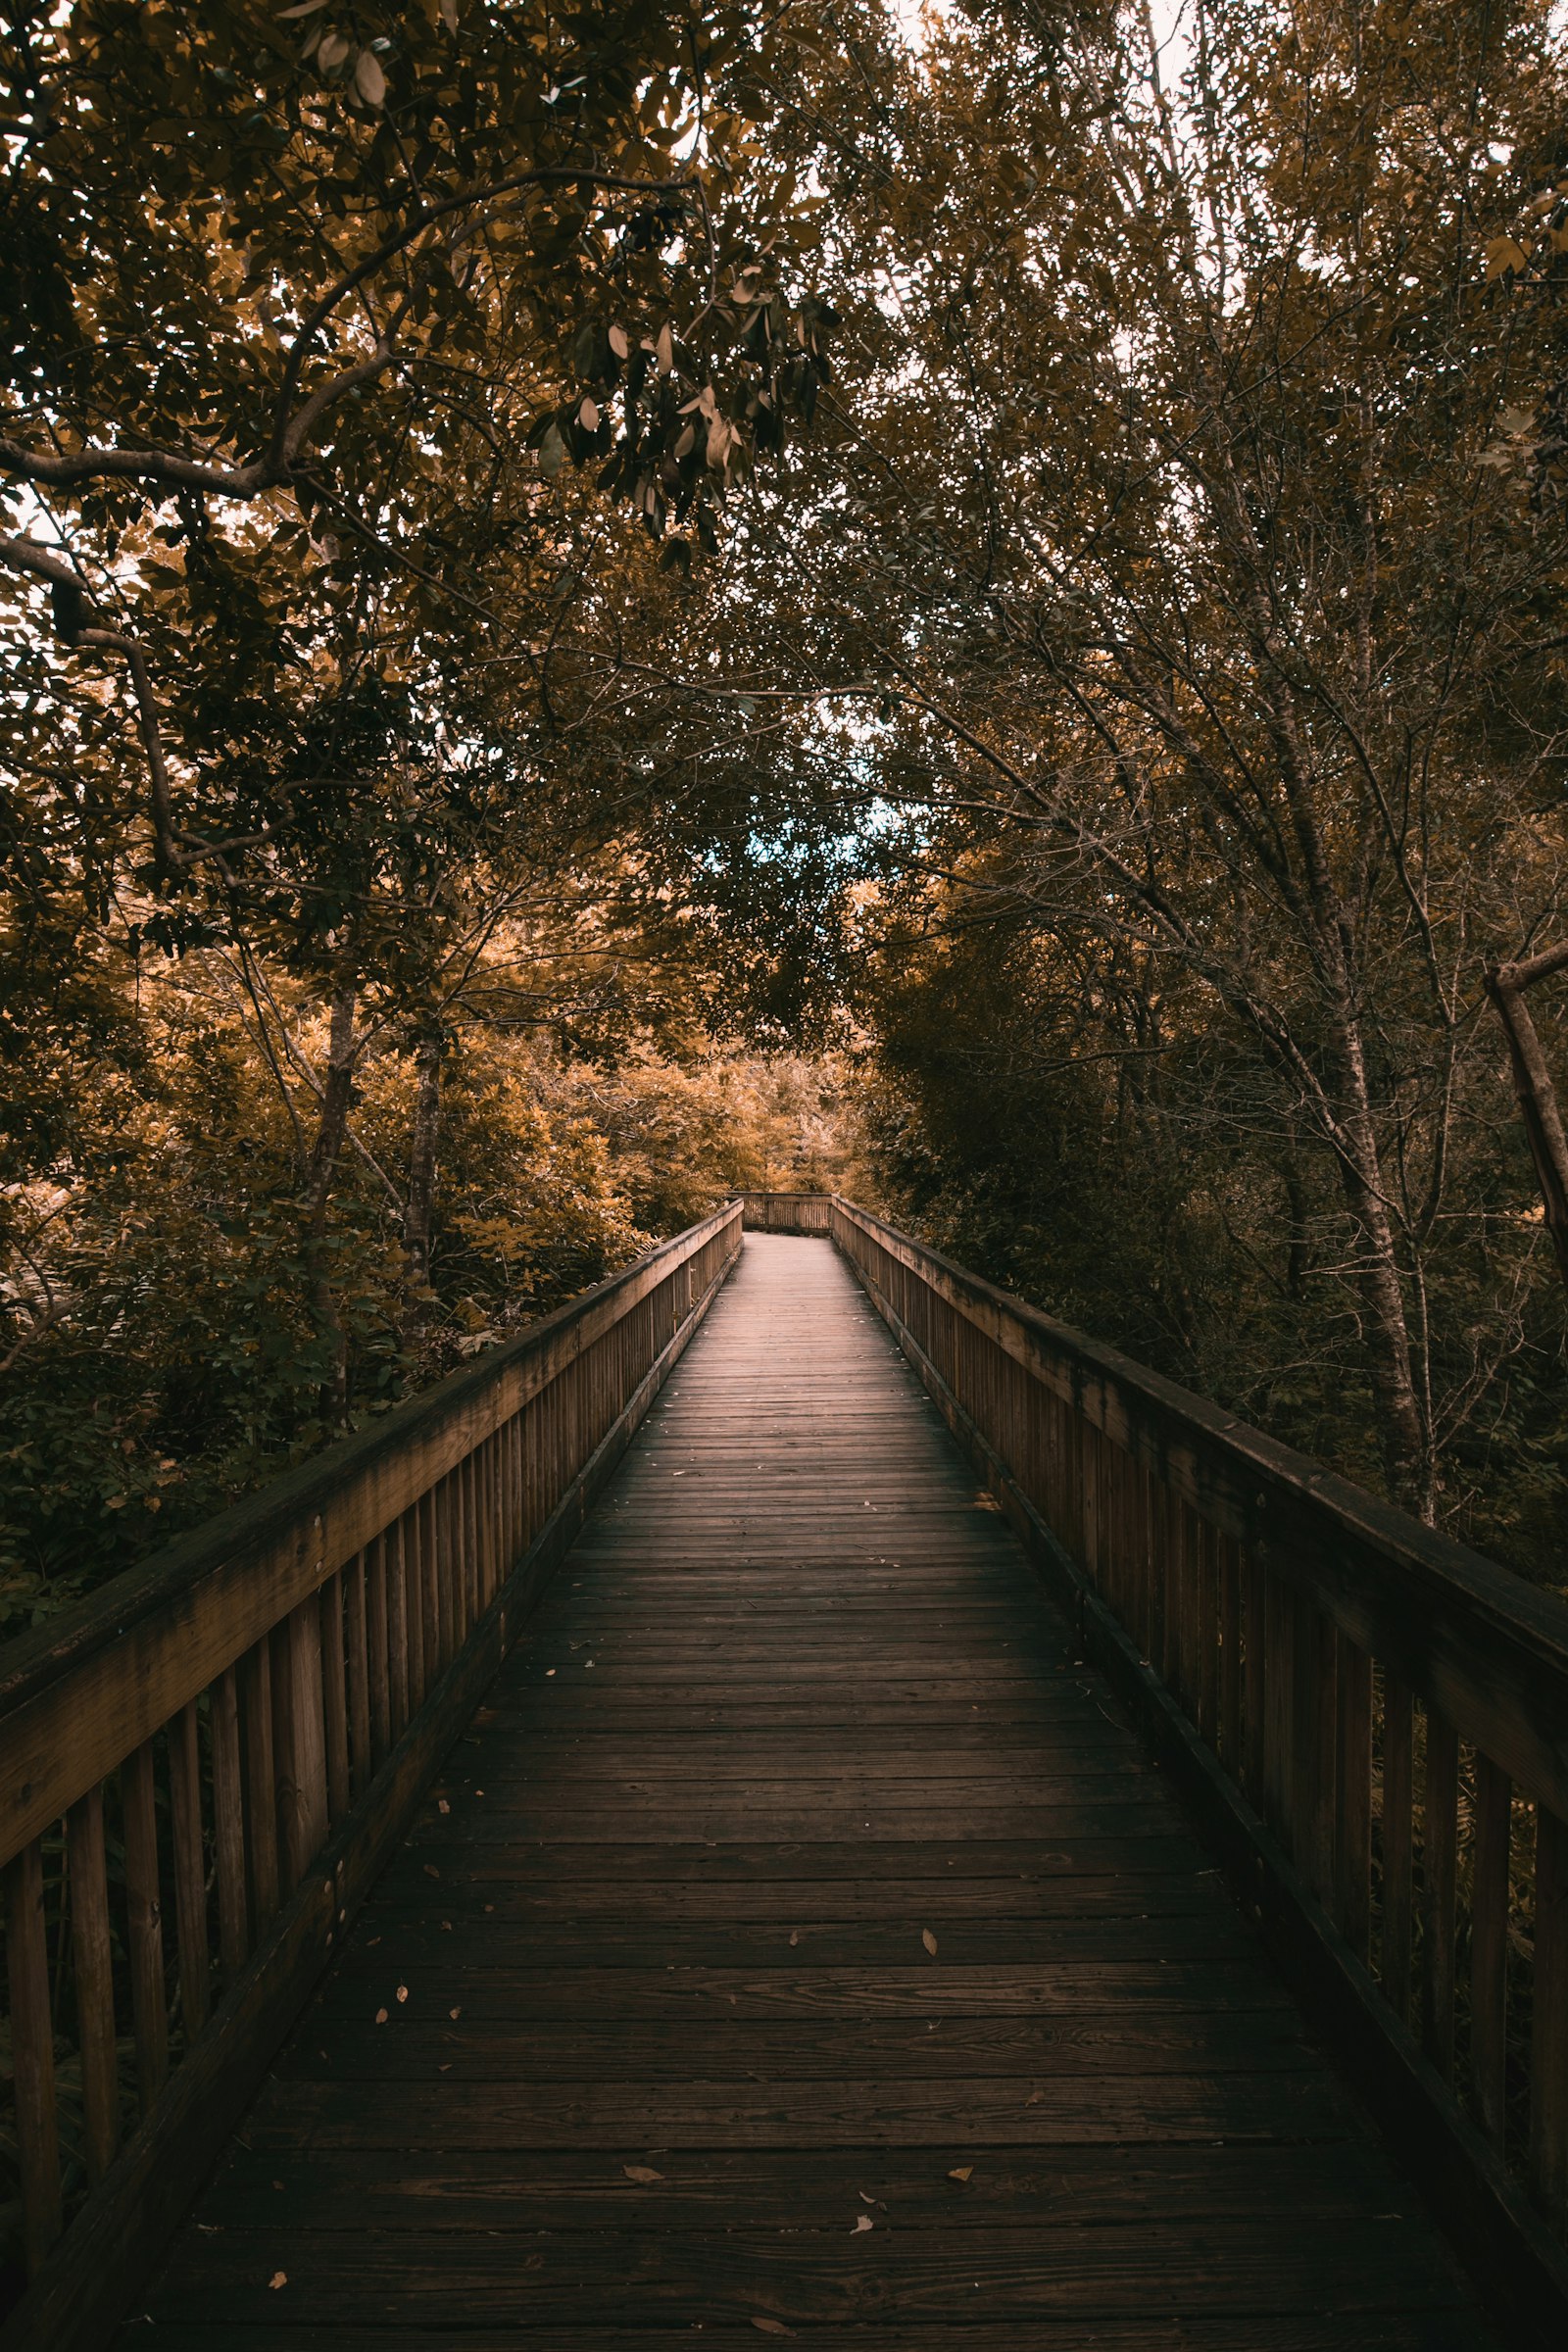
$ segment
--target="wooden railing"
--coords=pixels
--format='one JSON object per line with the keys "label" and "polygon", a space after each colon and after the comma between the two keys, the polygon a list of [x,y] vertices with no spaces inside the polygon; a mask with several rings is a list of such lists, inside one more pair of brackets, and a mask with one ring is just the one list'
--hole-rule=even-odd
{"label": "wooden railing", "polygon": [[0,2335],[5,2352],[99,2344],[212,2162],[356,1906],[392,1849],[556,1562],[740,1250],[741,1210],[734,1202],[587,1294],[7,1649],[0,1664],[0,1807],[17,2170],[31,2282]]}
{"label": "wooden railing", "polygon": [[798,1235],[829,1235],[833,1195],[782,1192],[747,1192],[740,1195],[746,1230],[780,1232]]}
{"label": "wooden railing", "polygon": [[[1075,1621],[1085,1651],[1107,1671],[1194,1802],[1298,1991],[1370,2097],[1460,2248],[1523,2332],[1561,2347],[1568,2330],[1568,1606],[1133,1363],[1010,1298],[842,1200],[832,1200],[829,1230]],[[819,1199],[767,1197],[771,1230],[818,1230]]]}

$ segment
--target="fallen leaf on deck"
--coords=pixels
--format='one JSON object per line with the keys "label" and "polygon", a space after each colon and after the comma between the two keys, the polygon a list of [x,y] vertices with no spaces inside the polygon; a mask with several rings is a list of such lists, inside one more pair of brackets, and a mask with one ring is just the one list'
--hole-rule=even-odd
{"label": "fallen leaf on deck", "polygon": [[287,2282],[287,2274],[280,2270],[273,2274],[269,2282],[270,2287],[275,2290],[285,2286]]}
{"label": "fallen leaf on deck", "polygon": [[396,1997],[399,2003],[406,2003],[409,1996],[409,1989],[406,1984],[400,1984],[396,1989]]}
{"label": "fallen leaf on deck", "polygon": [[874,2228],[873,2220],[866,2214],[857,2216],[852,2233],[858,2233],[869,2231]]}
{"label": "fallen leaf on deck", "polygon": [[454,2007],[449,2010],[449,2016],[451,2020],[455,2021],[461,2017],[463,2008],[459,2005]]}
{"label": "fallen leaf on deck", "polygon": [[974,2167],[970,2165],[951,2169],[948,2174],[949,2179],[961,2182],[967,2182],[971,2177]]}
{"label": "fallen leaf on deck", "polygon": [[792,1948],[798,1945],[799,1941],[799,1931],[793,1931],[790,1936],[789,1939],[789,1943]]}
{"label": "fallen leaf on deck", "polygon": [[623,2176],[637,2183],[651,2183],[662,2180],[663,2176],[653,2168],[641,2165],[622,2166]]}
{"label": "fallen leaf on deck", "polygon": [[443,1797],[438,1800],[438,1809],[440,1813],[444,1815],[449,1814],[451,1809],[449,1801]]}
{"label": "fallen leaf on deck", "polygon": [[760,2331],[779,2336],[793,2336],[795,2331],[778,2320],[763,2317],[754,2316],[751,2323],[753,2327]]}
{"label": "fallen leaf on deck", "polygon": [[922,1944],[929,1955],[935,1956],[938,1949],[938,1942],[934,1933],[927,1928],[922,1930],[921,1935]]}
{"label": "fallen leaf on deck", "polygon": [[1044,2096],[1043,2090],[1037,2089],[1030,2094],[1025,2102],[1025,2106],[1031,2106],[1041,2101]]}
{"label": "fallen leaf on deck", "polygon": [[377,2025],[384,2024],[388,2019],[388,2011],[383,2007],[376,2012],[375,2021]]}

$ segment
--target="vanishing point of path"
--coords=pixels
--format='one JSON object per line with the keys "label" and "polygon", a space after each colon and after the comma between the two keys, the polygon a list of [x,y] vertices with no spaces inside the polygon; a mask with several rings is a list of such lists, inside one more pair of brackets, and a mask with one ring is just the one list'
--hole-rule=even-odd
{"label": "vanishing point of path", "polygon": [[1274,1980],[1258,1944],[1098,1680],[1074,1664],[1070,1638],[843,1263],[825,1241],[756,1236],[324,1984],[122,2342],[192,2352],[654,2352],[677,2339],[727,2352],[792,2334],[826,2352],[1453,2352],[1485,2342],[1439,2239]]}

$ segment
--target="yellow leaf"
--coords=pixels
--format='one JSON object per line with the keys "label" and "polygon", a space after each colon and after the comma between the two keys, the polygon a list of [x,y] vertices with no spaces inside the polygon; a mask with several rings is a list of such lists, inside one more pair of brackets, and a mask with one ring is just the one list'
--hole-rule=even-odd
{"label": "yellow leaf", "polygon": [[287,2274],[280,2270],[273,2274],[269,2282],[270,2287],[274,2290],[282,2288],[287,2282]]}
{"label": "yellow leaf", "polygon": [[622,2167],[624,2177],[641,2185],[661,2180],[664,2177],[653,2168],[641,2165],[628,2165]]}
{"label": "yellow leaf", "polygon": [[921,1930],[921,1943],[928,1954],[934,1957],[938,1950],[938,1941],[933,1932],[926,1928]]}
{"label": "yellow leaf", "polygon": [[961,2182],[967,2182],[971,2177],[974,2169],[972,2165],[968,2165],[950,2169],[947,2178]]}
{"label": "yellow leaf", "polygon": [[1485,250],[1485,272],[1488,283],[1493,281],[1506,272],[1524,270],[1530,257],[1513,237],[1505,235],[1491,240]]}
{"label": "yellow leaf", "polygon": [[389,2015],[387,2009],[383,2007],[376,2012],[375,2019],[375,2024],[380,2025],[386,2023]]}

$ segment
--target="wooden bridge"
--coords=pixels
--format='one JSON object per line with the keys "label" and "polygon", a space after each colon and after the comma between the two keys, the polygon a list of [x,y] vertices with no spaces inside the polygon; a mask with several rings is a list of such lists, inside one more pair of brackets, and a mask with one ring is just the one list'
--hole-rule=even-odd
{"label": "wooden bridge", "polygon": [[29,2274],[0,2345],[270,2352],[641,2352],[677,2336],[735,2352],[765,2334],[836,2351],[1421,2352],[1563,2342],[1568,2282],[1568,1610],[839,1201],[763,1195],[729,1208],[12,1650],[0,1693],[15,2151]]}

